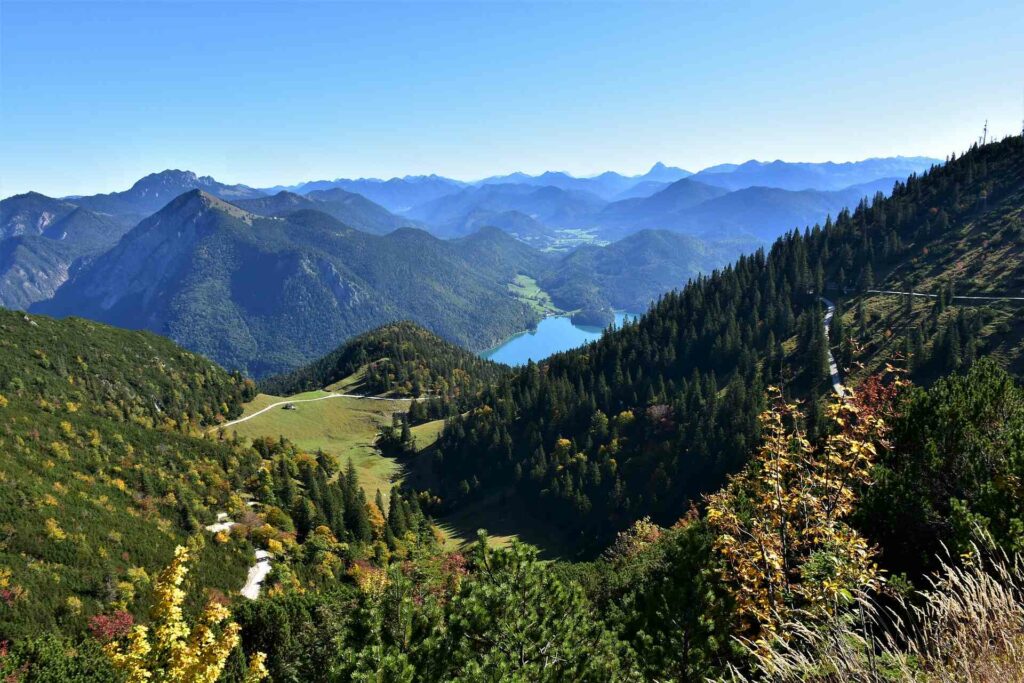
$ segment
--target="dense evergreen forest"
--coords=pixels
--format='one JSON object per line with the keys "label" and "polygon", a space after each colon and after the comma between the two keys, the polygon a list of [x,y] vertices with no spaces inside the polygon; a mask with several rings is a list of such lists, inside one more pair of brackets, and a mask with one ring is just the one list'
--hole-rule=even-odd
{"label": "dense evergreen forest", "polygon": [[[600,550],[615,532],[647,514],[658,523],[669,523],[742,466],[759,437],[757,416],[764,408],[765,387],[780,385],[787,395],[808,401],[811,434],[819,427],[822,397],[830,391],[821,295],[851,300],[873,288],[902,288],[907,273],[926,273],[980,231],[986,245],[1007,245],[1010,253],[998,268],[1015,274],[1020,266],[1021,202],[1024,174],[1020,137],[1010,139],[973,150],[925,174],[896,184],[890,198],[877,197],[818,226],[784,235],[766,252],[757,252],[661,298],[643,318],[582,349],[557,355],[539,365],[532,364],[489,390],[478,408],[446,426],[434,467],[442,483],[439,495],[452,506],[507,488],[531,502],[540,515],[576,532],[581,546]],[[929,379],[968,364],[1013,329],[989,329],[984,341],[982,312],[947,314],[905,332],[921,350],[914,362],[915,375]],[[893,333],[871,327],[861,304],[860,323],[832,329],[847,364],[877,363],[887,346],[874,337]],[[936,309],[953,302],[946,293],[936,300]],[[1017,346],[1008,361],[1021,357]]]}

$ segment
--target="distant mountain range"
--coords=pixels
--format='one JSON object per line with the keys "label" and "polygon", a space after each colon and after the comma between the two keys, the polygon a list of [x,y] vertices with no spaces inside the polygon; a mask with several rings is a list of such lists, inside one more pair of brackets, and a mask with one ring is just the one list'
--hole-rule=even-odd
{"label": "distant mountain range", "polygon": [[585,227],[591,225],[593,216],[605,206],[606,202],[594,194],[581,190],[564,189],[549,185],[543,186],[507,183],[487,183],[480,186],[469,187],[426,203],[411,210],[406,215],[427,225],[432,232],[443,237],[453,237],[467,234],[496,215],[511,212],[522,214],[543,225],[565,228]]}
{"label": "distant mountain range", "polygon": [[79,315],[127,328],[142,328],[161,333],[227,366],[259,376],[288,370],[325,352],[345,339],[394,319],[411,319],[467,348],[483,348],[537,321],[534,312],[509,294],[506,283],[515,275],[477,266],[461,254],[461,244],[439,240],[420,230],[401,229],[382,237],[349,228],[320,211],[300,210],[283,217],[261,217],[198,189],[181,195],[133,229],[112,249],[87,265],[49,301],[37,303],[32,310],[60,316]]}
{"label": "distant mountain range", "polygon": [[658,163],[643,175],[629,176],[611,172],[584,179],[560,172],[495,176],[472,184],[436,176],[311,182],[275,192],[228,184],[189,171],[169,170],[148,175],[122,192],[58,199],[31,192],[0,201],[0,306],[87,317],[160,332],[229,366],[258,375],[286,370],[363,331],[398,318],[408,318],[457,343],[476,350],[537,321],[537,311],[512,296],[508,284],[520,273],[535,279],[563,310],[622,308],[640,310],[661,293],[791,229],[812,224],[879,193],[888,193],[897,177],[922,172],[938,160],[900,157],[841,164],[765,163],[726,164],[693,173]]}
{"label": "distant mountain range", "polygon": [[609,171],[593,177],[578,178],[564,172],[548,172],[535,176],[519,173],[502,176],[495,176],[479,181],[476,185],[509,184],[519,184],[537,186],[550,186],[564,190],[590,193],[608,201],[642,184],[659,183],[670,183],[692,175],[691,172],[678,168],[669,167],[658,161],[646,174],[635,176],[625,176],[618,173]]}
{"label": "distant mountain range", "polygon": [[[608,242],[644,229],[666,229],[693,235],[751,238],[770,241],[786,230],[816,222],[880,191],[888,193],[896,179],[922,173],[941,160],[924,157],[893,157],[842,163],[805,163],[748,161],[742,164],[722,164],[694,173],[658,162],[646,174],[631,176],[610,172],[582,179],[563,172],[546,172],[535,176],[519,172],[467,183],[437,176],[400,177],[385,181],[371,179],[318,181],[297,186],[294,191],[307,194],[330,187],[340,187],[366,196],[387,209],[413,219],[435,235],[448,238],[467,234],[485,225],[495,225],[536,246],[558,245],[561,231],[587,230],[597,240]],[[736,197],[718,199],[736,191]]]}
{"label": "distant mountain range", "polygon": [[855,162],[837,163],[799,163],[779,161],[765,162],[752,160],[738,165],[726,164],[705,169],[693,176],[694,180],[730,190],[759,186],[798,191],[807,190],[835,191],[884,178],[904,179],[913,174],[921,174],[935,164],[942,164],[941,160],[925,157],[893,157],[889,158],[873,158]]}
{"label": "distant mountain range", "polygon": [[713,239],[746,238],[769,242],[789,229],[811,225],[846,208],[853,209],[864,198],[872,198],[879,192],[888,196],[897,178],[882,178],[836,191],[814,190],[787,190],[770,187],[757,186],[731,191],[696,180],[697,175],[677,182],[649,197],[629,199],[609,204],[593,218],[602,238],[617,239],[641,229],[657,228]]}
{"label": "distant mountain range", "polygon": [[[226,366],[258,377],[289,370],[318,356],[344,340],[392,320],[409,319],[466,348],[480,350],[539,321],[539,313],[527,301],[516,298],[508,287],[518,275],[527,275],[549,290],[555,305],[567,310],[624,308],[643,311],[659,294],[728,261],[739,247],[709,246],[694,238],[667,232],[643,231],[608,247],[588,247],[565,255],[543,252],[495,227],[484,227],[457,240],[442,240],[420,229],[402,228],[381,236],[350,228],[321,210],[326,203],[283,192],[272,197],[238,200],[240,204],[281,215],[263,216],[199,190],[190,190],[135,226],[111,249],[81,264],[52,295],[35,302],[29,310],[60,317],[76,315],[127,328],[142,328],[162,334]],[[540,192],[564,192],[555,188],[530,188]],[[333,189],[323,196],[338,198]]]}
{"label": "distant mountain range", "polygon": [[313,192],[341,188],[351,192],[358,193],[391,211],[398,212],[407,211],[415,206],[455,192],[467,186],[467,183],[435,175],[428,176],[409,176],[387,180],[368,178],[311,181],[288,187],[279,186],[265,190],[268,195],[284,190],[304,195]]}

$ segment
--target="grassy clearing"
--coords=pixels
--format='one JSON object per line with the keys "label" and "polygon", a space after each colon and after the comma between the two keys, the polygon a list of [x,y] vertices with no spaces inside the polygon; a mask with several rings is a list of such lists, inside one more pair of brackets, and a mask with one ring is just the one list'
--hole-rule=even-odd
{"label": "grassy clearing", "polygon": [[[382,455],[374,445],[380,426],[391,424],[392,413],[407,411],[409,400],[380,401],[342,397],[294,404],[295,409],[273,408],[232,428],[243,438],[274,437],[284,436],[306,451],[321,449],[337,458],[343,465],[351,458],[367,496],[371,499],[379,489],[386,498],[392,484],[403,480],[410,471],[426,475],[428,479],[417,476],[414,485],[429,485],[430,462],[419,463],[417,458],[431,458],[431,449],[444,427],[444,420],[431,421],[411,428],[417,444],[417,455],[399,460]],[[487,529],[492,546],[503,547],[515,537],[538,546],[546,558],[562,557],[566,542],[540,521],[505,496],[497,495],[436,521],[446,537],[445,547],[456,549],[475,542],[477,529]],[[286,397],[261,394],[245,406],[243,415],[250,415],[277,402],[316,398],[328,395],[323,391],[313,391]],[[348,378],[331,388],[336,391],[359,383],[358,379]]]}
{"label": "grassy clearing", "polygon": [[561,314],[563,311],[554,305],[549,294],[543,290],[533,278],[521,274],[516,276],[514,281],[508,285],[509,290],[520,300],[527,304],[540,315],[544,316]]}
{"label": "grassy clearing", "polygon": [[412,427],[411,430],[416,442],[418,452],[428,448],[438,439],[444,426],[444,420],[439,419]]}
{"label": "grassy clearing", "polygon": [[[286,400],[303,400],[327,395],[328,392],[318,391],[310,391],[285,398],[268,394],[260,394],[251,402],[244,404],[243,409],[242,417],[246,417],[265,408],[274,403]],[[242,435],[241,429],[238,434]]]}
{"label": "grassy clearing", "polygon": [[[338,458],[343,465],[351,459],[357,470],[364,489],[371,498],[379,488],[386,495],[394,481],[401,479],[401,467],[395,460],[381,455],[374,445],[380,425],[391,424],[392,413],[407,411],[409,400],[381,401],[342,397],[313,402],[294,404],[295,409],[274,408],[252,419],[232,427],[242,438],[273,437],[284,436],[303,449],[311,452],[319,449]],[[284,398],[262,394],[244,408],[246,415],[279,401],[293,399],[315,398],[326,393],[317,391]]]}

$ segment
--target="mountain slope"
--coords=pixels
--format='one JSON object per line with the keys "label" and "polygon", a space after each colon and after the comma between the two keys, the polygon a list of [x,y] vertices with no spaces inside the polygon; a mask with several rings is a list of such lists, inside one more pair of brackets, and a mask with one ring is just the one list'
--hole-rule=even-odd
{"label": "mountain slope", "polygon": [[418,230],[402,229],[381,238],[350,229],[320,211],[299,211],[284,218],[263,218],[197,190],[180,196],[132,230],[117,246],[90,264],[59,290],[53,301],[37,304],[38,310],[58,315],[79,315],[123,326],[157,331],[229,367],[243,369],[257,376],[283,371],[320,356],[342,340],[393,319],[412,319],[445,337],[471,348],[483,348],[535,321],[535,314],[507,293],[507,281],[462,257],[457,244],[446,243]]}
{"label": "mountain slope", "polygon": [[594,219],[605,228],[604,234],[628,234],[644,227],[669,227],[663,223],[670,223],[675,215],[709,200],[726,194],[725,190],[686,177],[646,197],[627,199],[608,204]]}
{"label": "mountain slope", "polygon": [[19,195],[0,200],[0,240],[21,235],[40,235],[53,223],[74,211],[77,205],[67,201],[53,198],[34,192]]}
{"label": "mountain slope", "polygon": [[731,191],[686,178],[649,197],[619,201],[608,205],[595,219],[601,226],[601,236],[615,238],[643,228],[665,229],[690,234],[709,239],[734,238],[770,240],[795,227],[803,227],[822,221],[829,215],[835,216],[843,208],[856,206],[863,197],[873,197],[878,192],[889,193],[895,179],[884,178],[832,192],[815,190],[794,191],[768,187],[753,187]]}
{"label": "mountain slope", "polygon": [[[212,521],[216,508],[226,504],[226,482],[256,474],[251,462],[227,445],[188,436],[198,428],[241,413],[241,401],[253,397],[255,387],[163,339],[147,333],[129,332],[78,319],[54,320],[0,309],[0,441],[5,453],[0,491],[0,515],[5,529],[0,558],[7,577],[5,607],[0,617],[0,633],[5,639],[84,628],[88,617],[117,608],[143,615],[150,577],[166,565],[176,544],[185,543],[202,519]],[[202,583],[231,595],[242,585],[253,551],[247,541],[231,541],[202,548],[194,573]]]}
{"label": "mountain slope", "polygon": [[489,272],[494,273],[503,281],[509,282],[518,274],[537,275],[556,264],[556,256],[536,250],[503,230],[492,227],[483,227],[470,235],[453,241],[462,257]]}
{"label": "mountain slope", "polygon": [[551,186],[538,187],[521,184],[488,184],[478,187],[472,187],[413,208],[405,214],[426,224],[437,234],[450,237],[468,234],[473,227],[485,224],[488,217],[510,211],[522,213],[547,226],[559,228],[579,227],[586,224],[590,216],[604,206],[605,202],[597,196],[587,192],[565,190]]}
{"label": "mountain slope", "polygon": [[[260,192],[241,185],[229,186],[187,171],[168,170],[143,177],[127,191],[66,199],[55,199],[36,193],[13,196],[0,202],[0,307],[26,308],[38,301],[49,299],[74,270],[111,247],[142,218],[165,205],[170,199],[190,189],[202,188],[216,195],[231,198],[261,196]],[[22,236],[27,238],[4,245],[4,239]]]}
{"label": "mountain slope", "polygon": [[737,252],[745,251],[751,245],[742,243],[709,243],[690,236],[665,231],[643,230],[604,247],[584,246],[568,254],[540,278],[540,284],[560,307],[569,310],[598,306],[634,312],[644,312],[661,294],[683,287],[689,280],[727,264]]}
{"label": "mountain slope", "polygon": [[[829,215],[835,216],[844,208],[855,207],[864,197],[874,197],[876,186],[872,184],[833,192],[812,190],[794,191],[764,187],[752,187],[735,191],[710,200],[677,215],[653,219],[649,222],[671,229],[698,235],[714,235],[747,236],[768,241],[793,228],[801,228],[821,222]],[[891,191],[892,181],[886,180],[882,184],[887,187],[886,192]]]}
{"label": "mountain slope", "polygon": [[34,302],[50,298],[72,271],[84,261],[112,246],[131,227],[132,219],[126,216],[97,213],[64,200],[54,199],[35,192],[8,198],[0,202],[0,307],[25,309]]}
{"label": "mountain slope", "polygon": [[26,309],[35,302],[51,298],[59,287],[66,281],[77,255],[64,244],[38,236],[13,237],[0,241],[0,306],[11,309]]}
{"label": "mountain slope", "polygon": [[647,514],[664,523],[680,518],[691,501],[720,486],[727,475],[741,466],[759,436],[758,421],[767,385],[784,386],[787,398],[808,400],[808,433],[813,439],[821,425],[820,398],[832,392],[820,294],[824,291],[848,311],[843,329],[832,329],[838,358],[876,367],[888,360],[898,363],[908,338],[914,373],[926,380],[936,361],[949,358],[952,369],[968,367],[975,357],[991,354],[1018,369],[1024,357],[1019,309],[1005,310],[966,301],[919,306],[904,316],[877,303],[887,296],[865,292],[864,314],[850,315],[858,303],[841,300],[858,287],[867,290],[880,281],[895,289],[908,274],[938,282],[968,271],[975,286],[993,282],[1012,291],[1020,289],[1024,192],[1024,146],[1020,136],[977,149],[922,176],[897,184],[891,197],[841,212],[834,221],[805,233],[797,230],[778,239],[769,253],[758,252],[664,297],[641,319],[580,350],[563,353],[514,373],[485,397],[485,405],[449,425],[437,446],[444,457],[433,470],[441,482],[437,493],[451,505],[470,503],[498,493],[519,498],[542,518],[576,534],[582,546],[600,547],[613,533]]}
{"label": "mountain slope", "polygon": [[479,217],[471,217],[467,223],[467,227],[474,231],[488,227],[495,227],[523,242],[541,247],[545,246],[553,239],[555,231],[533,218],[519,211],[512,210],[496,213],[485,212]]}
{"label": "mountain slope", "polygon": [[401,227],[408,227],[413,222],[397,216],[362,196],[339,188],[313,191],[304,196],[282,190],[273,196],[236,200],[236,205],[254,213],[265,216],[286,216],[301,210],[316,210],[328,214],[348,226],[373,234],[385,234]]}
{"label": "mountain slope", "polygon": [[610,198],[614,202],[629,199],[649,197],[667,188],[671,183],[656,181],[643,181]]}

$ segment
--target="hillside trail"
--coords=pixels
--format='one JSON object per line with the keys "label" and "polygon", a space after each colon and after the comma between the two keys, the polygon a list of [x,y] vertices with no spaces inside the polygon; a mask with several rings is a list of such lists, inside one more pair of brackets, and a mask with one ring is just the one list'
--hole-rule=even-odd
{"label": "hillside trail", "polygon": [[[951,295],[952,299],[984,301],[1024,301],[1024,297],[992,296]],[[938,294],[889,290],[882,290],[868,289],[865,293],[880,294],[899,295],[926,298],[936,298]]]}
{"label": "hillside trail", "polygon": [[[217,431],[249,420],[275,408],[289,404],[312,402],[338,398],[351,398],[364,400],[387,401],[408,401],[417,399],[409,399],[369,396],[334,392],[323,396],[307,399],[282,400],[271,404],[247,416],[214,427],[209,431]],[[245,584],[240,591],[241,595],[255,601],[259,596],[262,584],[271,571],[271,554],[265,550],[257,549],[255,553],[256,563],[249,568]],[[217,522],[205,527],[208,532],[215,533],[229,530],[238,523],[229,519],[227,512],[218,512],[217,517]]]}

